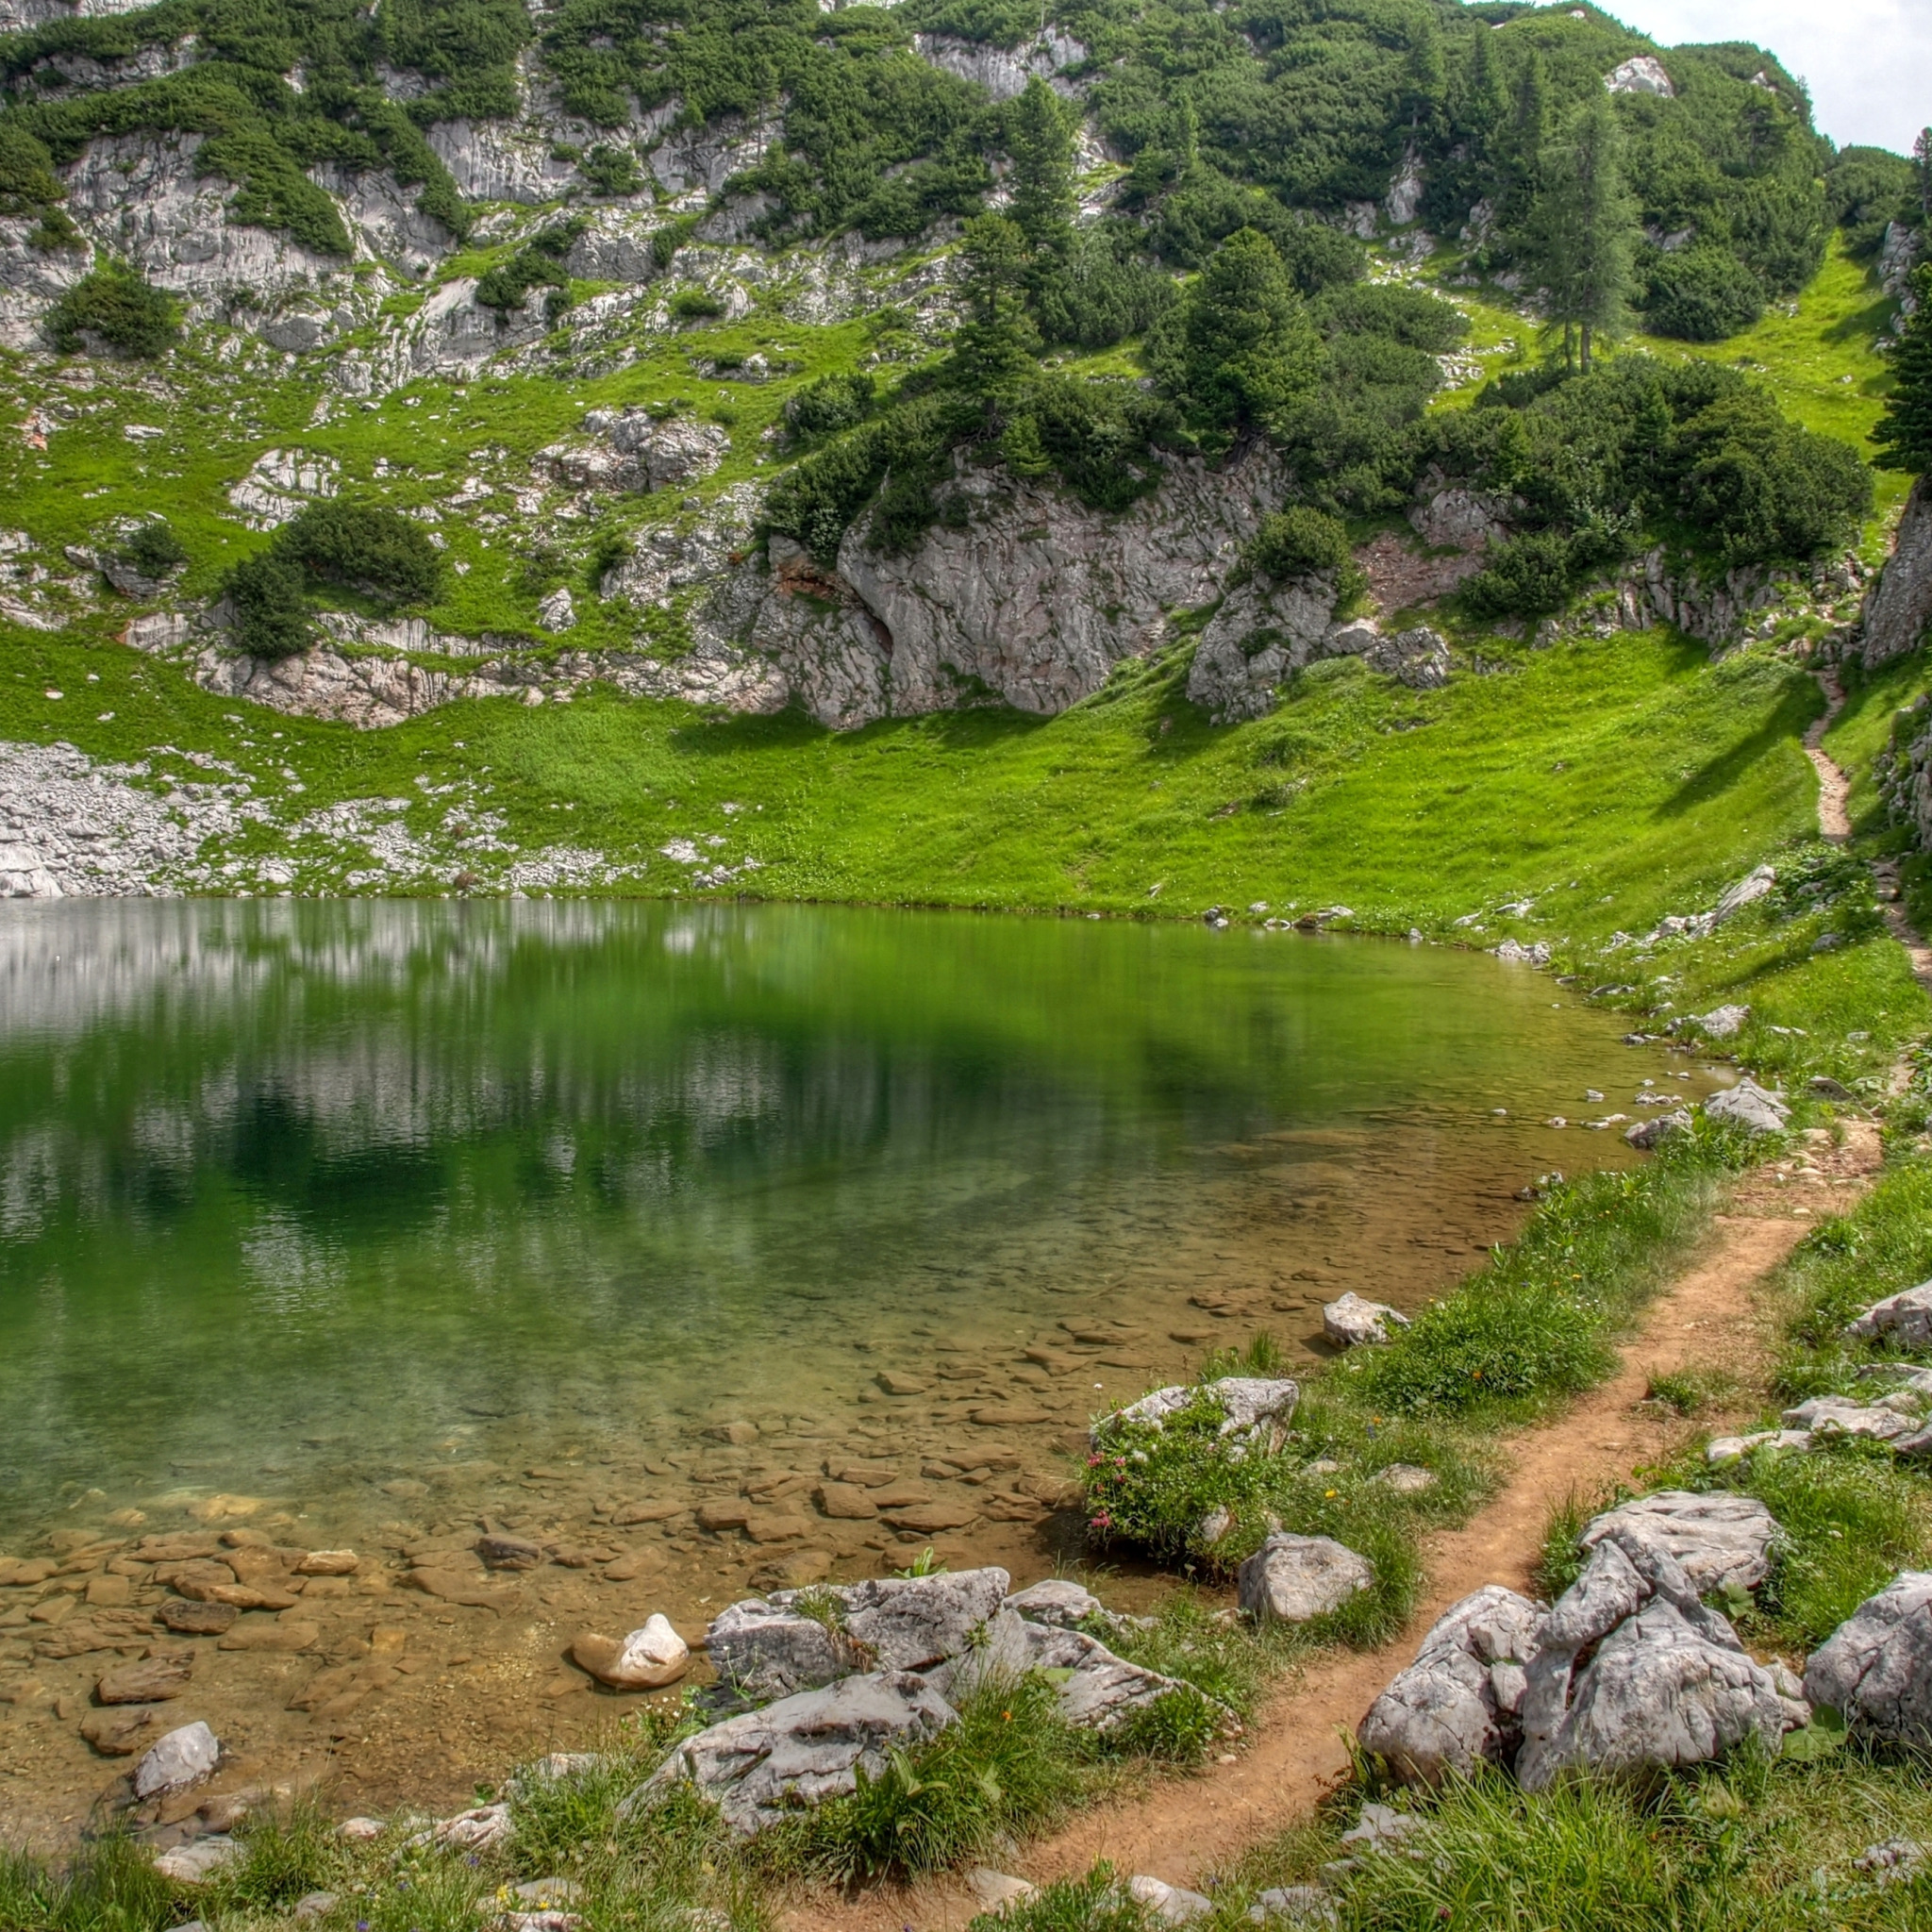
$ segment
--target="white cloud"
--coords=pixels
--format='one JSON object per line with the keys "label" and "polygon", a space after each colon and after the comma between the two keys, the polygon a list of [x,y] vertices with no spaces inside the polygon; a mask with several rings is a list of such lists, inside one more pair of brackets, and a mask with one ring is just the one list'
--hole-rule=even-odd
{"label": "white cloud", "polygon": [[1612,9],[1630,25],[1665,44],[1744,41],[1768,48],[1811,89],[1817,125],[1840,145],[1875,144],[1907,155],[1920,128],[1932,123],[1932,0],[1612,0]]}

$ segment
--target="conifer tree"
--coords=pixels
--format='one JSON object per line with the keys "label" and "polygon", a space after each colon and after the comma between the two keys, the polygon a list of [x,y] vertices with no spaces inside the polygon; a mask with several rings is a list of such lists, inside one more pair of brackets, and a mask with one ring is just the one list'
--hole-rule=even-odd
{"label": "conifer tree", "polygon": [[1188,399],[1192,415],[1206,426],[1224,431],[1250,427],[1279,431],[1292,404],[1312,387],[1320,371],[1321,341],[1277,250],[1265,235],[1251,227],[1235,231],[1219,247],[1187,294],[1166,377],[1169,387]]}
{"label": "conifer tree", "polygon": [[950,368],[953,382],[993,404],[1008,395],[1033,370],[1040,344],[1038,332],[1027,311],[1027,286],[1031,257],[1024,235],[1016,221],[989,213],[967,222],[963,238],[965,317],[956,334]]}
{"label": "conifer tree", "polygon": [[1032,247],[1063,256],[1071,240],[1074,207],[1074,147],[1072,116],[1046,82],[1035,75],[1008,109],[1006,144],[1012,162],[1010,217]]}
{"label": "conifer tree", "polygon": [[1921,477],[1932,474],[1932,264],[1924,264],[1915,271],[1910,282],[1917,305],[1914,313],[1904,321],[1890,359],[1892,384],[1874,436],[1881,463]]}
{"label": "conifer tree", "polygon": [[1564,325],[1566,358],[1575,332],[1583,370],[1589,371],[1599,341],[1616,336],[1626,325],[1633,283],[1632,257],[1639,212],[1623,175],[1621,132],[1609,96],[1597,92],[1576,111],[1562,139],[1546,148],[1531,226],[1534,265],[1548,293],[1550,319]]}

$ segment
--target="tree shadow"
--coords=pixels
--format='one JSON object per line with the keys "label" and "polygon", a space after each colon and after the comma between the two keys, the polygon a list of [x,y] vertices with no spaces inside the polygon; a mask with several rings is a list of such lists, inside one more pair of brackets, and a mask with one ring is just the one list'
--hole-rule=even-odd
{"label": "tree shadow", "polygon": [[1656,808],[1655,817],[1672,819],[1717,800],[1738,783],[1754,765],[1778,746],[1801,739],[1817,708],[1807,705],[1801,692],[1793,692],[1757,727],[1703,764]]}

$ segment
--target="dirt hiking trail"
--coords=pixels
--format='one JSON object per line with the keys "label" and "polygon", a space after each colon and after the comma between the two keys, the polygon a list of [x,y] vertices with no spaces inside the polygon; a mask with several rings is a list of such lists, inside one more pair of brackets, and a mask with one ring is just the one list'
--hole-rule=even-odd
{"label": "dirt hiking trail", "polygon": [[[1084,1873],[1095,1859],[1191,1886],[1307,1812],[1348,1770],[1340,1730],[1353,1727],[1389,1679],[1408,1661],[1422,1634],[1452,1603],[1490,1581],[1527,1591],[1549,1513],[1574,1491],[1587,1499],[1672,1451],[1703,1428],[1645,1399],[1651,1375],[1695,1362],[1721,1366],[1745,1378],[1772,1354],[1774,1314],[1756,1291],[1817,1220],[1852,1205],[1881,1163],[1878,1131],[1870,1122],[1847,1122],[1841,1146],[1821,1140],[1742,1178],[1688,1271],[1651,1302],[1623,1350],[1620,1372],[1551,1421],[1526,1430],[1508,1442],[1510,1473],[1499,1493],[1462,1528],[1434,1533],[1423,1543],[1429,1588],[1404,1634],[1374,1653],[1325,1655],[1278,1684],[1256,1714],[1233,1763],[1213,1765],[1196,1777],[1164,1783],[1124,1803],[1099,1806],[1007,1862],[1003,1868],[1038,1883]],[[879,1888],[844,1902],[814,1898],[785,1914],[786,1932],[928,1932],[963,1925],[980,1908],[957,1874],[913,1886]]]}

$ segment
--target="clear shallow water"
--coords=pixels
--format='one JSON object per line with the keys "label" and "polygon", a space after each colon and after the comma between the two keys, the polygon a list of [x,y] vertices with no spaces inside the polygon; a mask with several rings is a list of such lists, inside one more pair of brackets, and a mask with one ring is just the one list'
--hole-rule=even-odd
{"label": "clear shallow water", "polygon": [[[1619,1106],[1654,1061],[1619,1044],[1607,1019],[1554,1005],[1547,977],[1438,949],[1196,928],[837,910],[616,905],[94,904],[4,908],[0,937],[0,1548],[23,1549],[56,1522],[86,1527],[268,1512],[306,1524],[308,1541],[406,1532],[529,1501],[533,1465],[567,1464],[566,1494],[537,1492],[551,1515],[603,1514],[719,1422],[747,1417],[800,1468],[815,1443],[939,1445],[974,1401],[1023,1390],[1070,1425],[1200,1353],[1173,1334],[1268,1324],[1292,1341],[1319,1331],[1319,1303],[1349,1286],[1402,1302],[1440,1288],[1516,1221],[1511,1192],[1541,1167],[1623,1156],[1617,1137],[1544,1129],[1594,1084]],[[1054,1388],[1021,1358],[1025,1342],[1103,1320],[1124,1338]],[[928,1390],[895,1405],[875,1382],[886,1367],[926,1378]]]}

